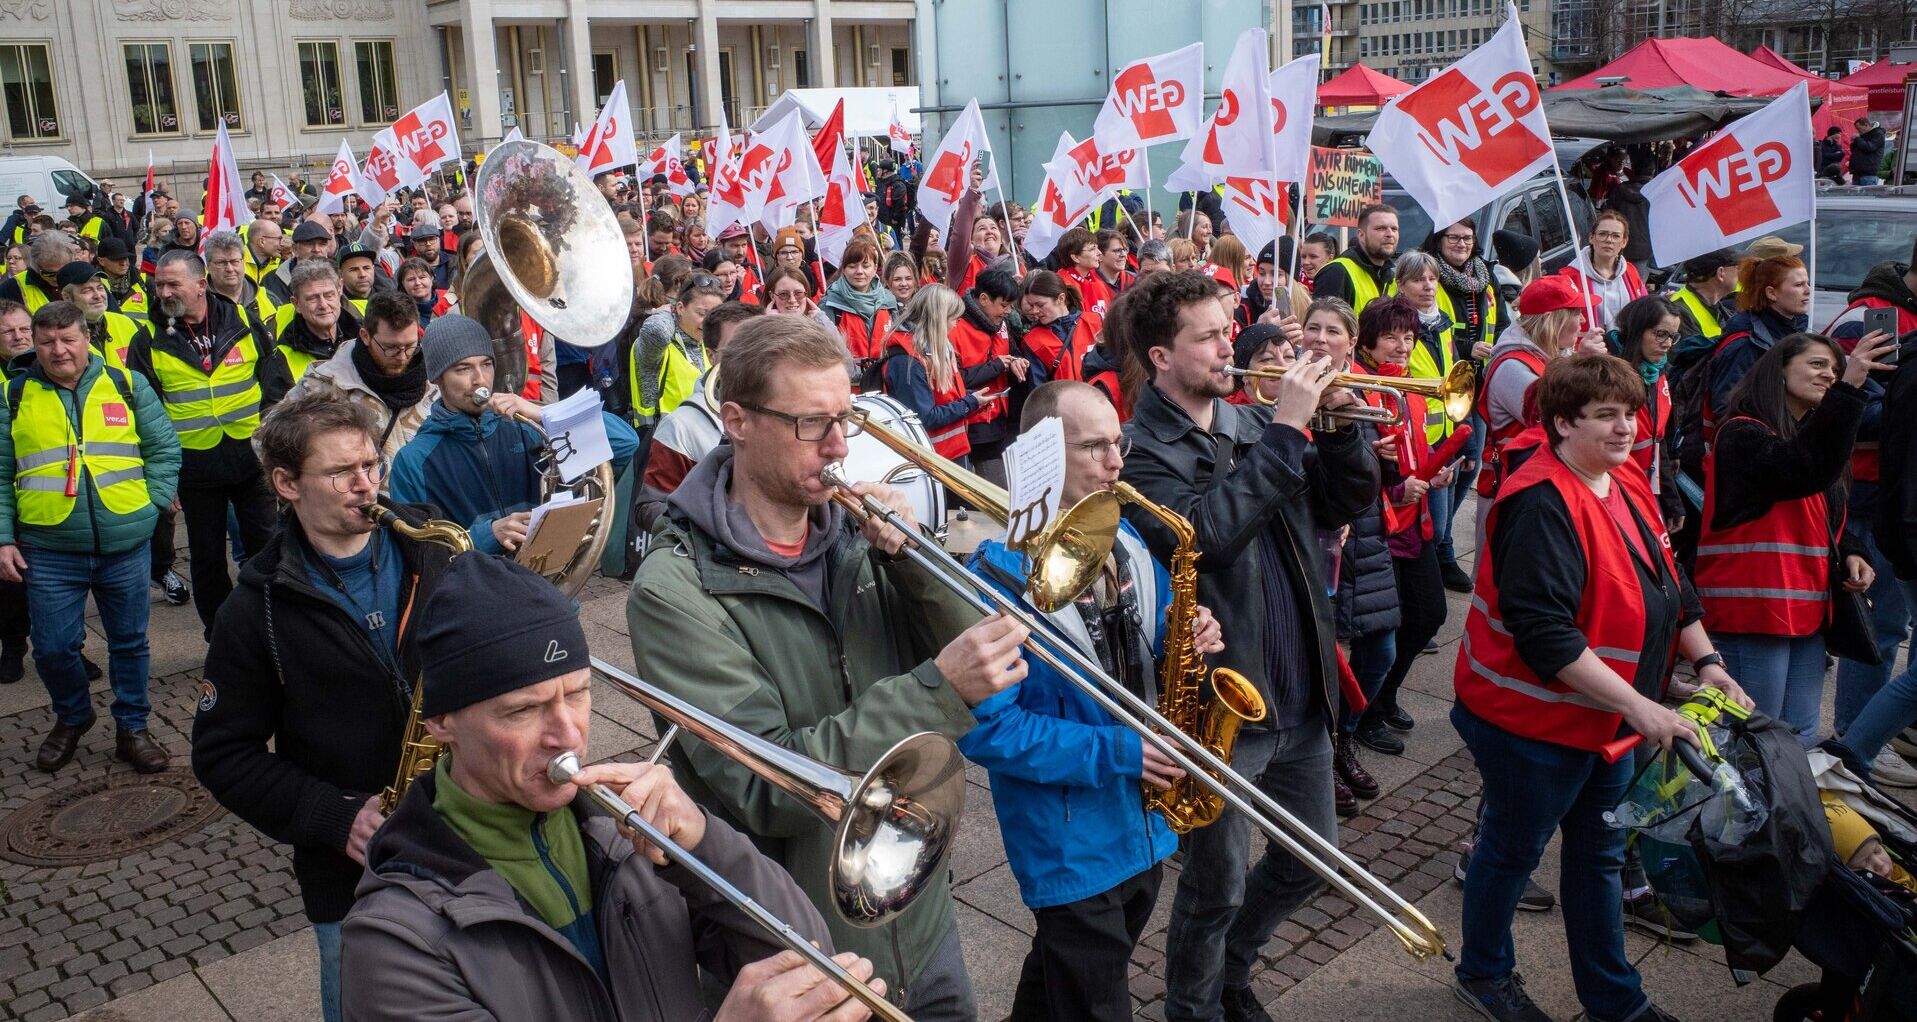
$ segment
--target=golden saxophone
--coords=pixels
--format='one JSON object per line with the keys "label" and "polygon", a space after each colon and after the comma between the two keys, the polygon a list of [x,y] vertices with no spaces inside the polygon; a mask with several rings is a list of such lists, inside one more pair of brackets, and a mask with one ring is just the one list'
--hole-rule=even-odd
{"label": "golden saxophone", "polygon": [[[421,712],[423,700],[423,679],[415,678],[397,773],[393,783],[379,794],[381,812],[390,816],[409,786],[415,779],[433,770],[443,747],[425,730]],[[403,520],[390,509],[373,503],[362,510],[379,527],[384,527],[417,542],[428,542],[447,547],[456,555],[471,551],[473,547],[466,529],[456,523],[440,520],[429,520],[417,526]]]}
{"label": "golden saxophone", "polygon": [[[1136,489],[1121,481],[1113,485],[1120,498],[1142,508],[1165,524],[1178,540],[1170,568],[1171,606],[1167,609],[1158,708],[1160,715],[1226,763],[1230,763],[1236,736],[1243,723],[1264,720],[1267,711],[1261,695],[1248,679],[1234,669],[1218,668],[1209,673],[1214,698],[1205,700],[1206,664],[1195,646],[1193,629],[1197,610],[1197,552],[1194,529],[1184,517],[1143,497]],[[1187,775],[1166,788],[1144,784],[1145,807],[1160,810],[1172,831],[1182,834],[1213,823],[1223,811],[1224,799]]]}

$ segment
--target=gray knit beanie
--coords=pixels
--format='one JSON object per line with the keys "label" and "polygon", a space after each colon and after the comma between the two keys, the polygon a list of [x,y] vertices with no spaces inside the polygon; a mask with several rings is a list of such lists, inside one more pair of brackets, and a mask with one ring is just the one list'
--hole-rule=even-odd
{"label": "gray knit beanie", "polygon": [[486,328],[473,319],[459,314],[446,314],[433,319],[424,331],[422,342],[424,365],[427,380],[436,383],[444,372],[460,361],[475,356],[493,357],[494,351],[492,340]]}

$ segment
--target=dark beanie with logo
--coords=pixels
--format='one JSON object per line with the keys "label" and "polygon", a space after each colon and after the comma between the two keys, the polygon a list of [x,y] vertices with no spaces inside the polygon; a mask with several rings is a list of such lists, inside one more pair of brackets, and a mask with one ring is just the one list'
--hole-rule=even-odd
{"label": "dark beanie with logo", "polygon": [[589,667],[589,652],[575,603],[539,574],[504,557],[469,552],[454,556],[420,609],[418,645],[424,686],[422,716],[433,717]]}

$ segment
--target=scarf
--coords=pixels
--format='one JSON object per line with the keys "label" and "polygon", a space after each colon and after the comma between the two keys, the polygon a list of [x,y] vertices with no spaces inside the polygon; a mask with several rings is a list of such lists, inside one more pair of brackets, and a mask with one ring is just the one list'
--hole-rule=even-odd
{"label": "scarf", "polygon": [[1437,260],[1439,279],[1442,286],[1452,291],[1474,296],[1483,293],[1491,283],[1491,270],[1481,257],[1474,255],[1467,261],[1462,271],[1454,268],[1444,259]]}
{"label": "scarf", "polygon": [[1638,363],[1638,369],[1648,392],[1652,392],[1657,381],[1669,363],[1668,353],[1666,358],[1653,362],[1641,359]]}
{"label": "scarf", "polygon": [[352,348],[350,358],[365,385],[386,405],[395,412],[416,404],[424,397],[427,386],[423,357],[417,352],[404,370],[396,375],[385,374],[374,362],[366,345],[355,343]]}
{"label": "scarf", "polygon": [[832,281],[819,304],[824,309],[847,312],[860,316],[869,331],[873,326],[877,312],[881,309],[891,310],[896,316],[898,304],[895,296],[875,278],[864,292],[857,290],[841,275]]}

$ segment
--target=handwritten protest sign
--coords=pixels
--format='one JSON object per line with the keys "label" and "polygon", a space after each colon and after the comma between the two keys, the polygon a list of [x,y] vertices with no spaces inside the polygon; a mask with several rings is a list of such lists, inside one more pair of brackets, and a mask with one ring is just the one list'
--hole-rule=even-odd
{"label": "handwritten protest sign", "polygon": [[1382,165],[1376,157],[1363,150],[1314,147],[1312,147],[1307,195],[1307,221],[1315,225],[1357,227],[1357,212],[1366,205],[1380,202],[1382,198]]}

